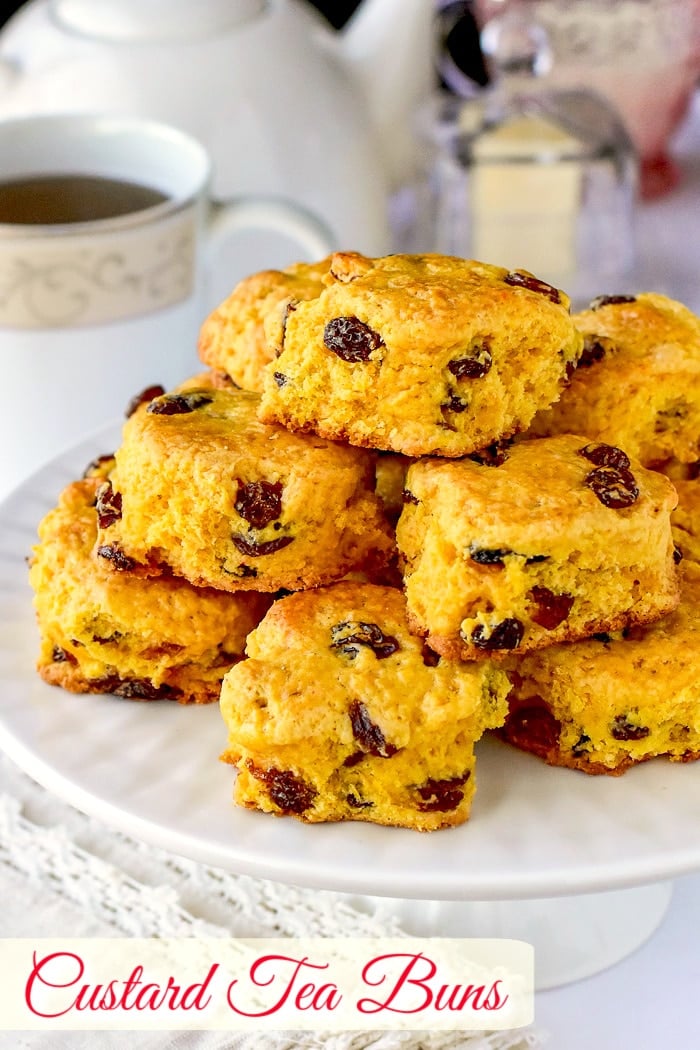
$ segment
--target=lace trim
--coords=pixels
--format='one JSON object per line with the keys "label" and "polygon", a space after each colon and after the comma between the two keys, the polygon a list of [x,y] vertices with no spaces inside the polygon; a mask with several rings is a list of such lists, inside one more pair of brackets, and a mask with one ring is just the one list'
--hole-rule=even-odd
{"label": "lace trim", "polygon": [[[396,918],[341,894],[290,887],[234,874],[179,857],[108,829],[49,795],[2,757],[0,767],[0,883],[13,884],[13,906],[19,895],[30,912],[25,925],[46,935],[92,934],[99,928],[119,936],[400,936],[404,933]],[[219,1033],[183,1033],[172,1037],[130,1033],[100,1033],[100,1050],[416,1050],[522,1050],[543,1046],[541,1033],[525,1032],[484,1034],[357,1033],[223,1036]],[[71,1033],[29,1036],[0,1037],[0,1050],[90,1050],[92,1033]],[[72,905],[73,922],[65,905]]]}

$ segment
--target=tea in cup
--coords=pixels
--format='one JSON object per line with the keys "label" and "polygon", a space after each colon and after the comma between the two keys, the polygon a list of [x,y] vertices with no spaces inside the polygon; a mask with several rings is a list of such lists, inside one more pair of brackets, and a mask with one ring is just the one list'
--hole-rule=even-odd
{"label": "tea in cup", "polygon": [[273,229],[294,240],[309,258],[323,257],[331,248],[331,237],[317,220],[283,201],[247,199],[213,207],[206,198],[211,169],[207,153],[196,140],[169,126],[137,118],[82,115],[53,115],[0,121],[0,367],[4,381],[3,407],[0,416],[0,495],[64,446],[117,417],[135,392],[157,383],[170,387],[197,370],[196,341],[203,314],[205,261],[229,238],[243,231]]}

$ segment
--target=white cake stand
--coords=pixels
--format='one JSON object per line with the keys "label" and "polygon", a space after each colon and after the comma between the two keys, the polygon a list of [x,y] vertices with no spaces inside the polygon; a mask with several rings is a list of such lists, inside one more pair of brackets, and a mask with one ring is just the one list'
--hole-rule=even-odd
{"label": "white cake stand", "polygon": [[487,936],[523,939],[535,945],[538,988],[552,987],[593,974],[627,955],[650,935],[665,915],[672,877],[700,869],[700,764],[647,763],[618,778],[591,777],[569,770],[551,768],[492,739],[479,744],[477,793],[470,822],[457,828],[426,835],[356,823],[311,826],[237,809],[231,804],[232,770],[217,760],[225,744],[225,730],[216,706],[197,708],[163,702],[137,703],[113,697],[75,696],[45,685],[34,673],[37,643],[26,564],[38,522],[67,482],[79,476],[88,460],[115,447],[119,431],[112,427],[42,469],[0,505],[0,747],[34,778],[66,801],[121,830],[169,850],[243,874],[351,894],[359,906],[393,911],[416,935]]}

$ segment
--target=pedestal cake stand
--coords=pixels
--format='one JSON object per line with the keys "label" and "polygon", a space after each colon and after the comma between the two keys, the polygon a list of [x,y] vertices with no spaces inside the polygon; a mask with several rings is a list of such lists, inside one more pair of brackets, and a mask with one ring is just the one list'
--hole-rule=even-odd
{"label": "pedestal cake stand", "polygon": [[76,807],[125,832],[166,849],[228,870],[281,882],[352,894],[356,906],[388,909],[400,916],[405,930],[416,935],[502,937],[527,940],[535,946],[537,987],[549,988],[588,976],[619,960],[643,942],[659,924],[669,903],[672,878],[700,869],[700,763],[682,765],[654,759],[620,777],[591,777],[567,769],[553,769],[492,739],[479,744],[476,793],[471,820],[459,828],[426,834],[359,823],[308,825],[238,809],[230,802],[234,771],[217,760],[227,737],[216,705],[195,708],[165,702],[135,703],[112,697],[76,696],[44,684],[34,672],[38,640],[25,562],[36,537],[36,525],[66,483],[80,476],[89,460],[116,447],[119,430],[111,428],[58,457],[21,486],[0,505],[0,747],[34,779]]}

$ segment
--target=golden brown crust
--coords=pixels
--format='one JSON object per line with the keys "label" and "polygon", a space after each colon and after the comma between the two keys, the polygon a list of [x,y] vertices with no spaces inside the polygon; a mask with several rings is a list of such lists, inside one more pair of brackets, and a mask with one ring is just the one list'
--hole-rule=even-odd
{"label": "golden brown crust", "polygon": [[283,270],[269,270],[249,276],[239,283],[228,297],[203,323],[200,333],[198,347],[201,360],[213,369],[226,374],[241,388],[257,392],[262,390],[265,366],[275,357],[275,343],[279,340],[286,305],[290,300],[297,301],[315,297],[323,290],[322,278],[329,268],[330,257],[314,264],[298,263]]}
{"label": "golden brown crust", "polygon": [[700,319],[683,305],[660,294],[640,293],[630,302],[610,302],[574,315],[573,320],[585,340],[584,354],[570,384],[557,403],[536,416],[531,433],[541,435],[569,432],[585,433],[592,439],[618,445],[648,467],[668,461],[684,464],[700,461]]}
{"label": "golden brown crust", "polygon": [[407,629],[404,598],[398,590],[357,582],[344,582],[292,595],[275,603],[258,629],[248,638],[247,659],[231,671],[222,686],[221,709],[230,734],[224,759],[239,766],[234,797],[239,804],[279,815],[287,813],[305,821],[360,820],[426,831],[461,823],[468,817],[474,786],[473,744],[487,726],[497,726],[504,718],[508,676],[489,665],[451,664],[433,657]]}
{"label": "golden brown crust", "polygon": [[339,253],[332,258],[324,292],[311,300],[299,303],[286,321],[282,353],[267,370],[259,418],[359,446],[399,452],[414,457],[432,453],[457,458],[528,426],[536,410],[556,400],[581,349],[581,340],[569,316],[567,296],[530,276],[481,263],[439,255],[397,255],[376,259]]}
{"label": "golden brown crust", "polygon": [[156,700],[176,701],[182,704],[204,704],[216,702],[220,693],[221,679],[226,670],[236,662],[232,657],[211,681],[204,680],[204,669],[199,677],[193,669],[175,668],[164,674],[157,685],[150,678],[138,679],[131,677],[121,677],[112,671],[97,678],[86,678],[79,667],[64,663],[37,663],[37,670],[41,678],[49,684],[60,687],[75,694],[109,694],[121,696],[131,700],[149,702]]}
{"label": "golden brown crust", "polygon": [[594,639],[567,646],[556,646],[521,656],[513,654],[508,662],[512,686],[509,698],[509,714],[498,735],[518,747],[536,754],[549,764],[566,766],[590,773],[621,773],[635,764],[659,756],[686,763],[700,758],[700,575],[682,571],[682,598],[677,610],[647,626],[612,634],[607,632]]}
{"label": "golden brown crust", "polygon": [[[596,634],[609,633],[635,627],[643,627],[656,622],[662,616],[674,611],[678,605],[678,591],[675,590],[667,595],[663,604],[659,603],[653,611],[636,614],[632,612],[622,613],[614,617],[602,617],[597,621],[588,621],[578,630],[563,630],[557,634],[556,643],[550,642],[546,636],[528,646],[527,650],[522,646],[517,647],[523,651],[534,651],[547,648],[551,644],[566,644],[584,640]],[[447,659],[474,660],[489,660],[499,662],[508,662],[513,650],[499,651],[481,651],[457,639],[432,635],[427,635],[427,641],[431,648]],[[412,631],[426,638],[425,630],[414,618],[409,616],[409,621]]]}
{"label": "golden brown crust", "polygon": [[197,586],[211,586],[225,591],[250,590],[270,592],[316,586],[339,578],[352,570],[378,571],[390,561],[394,547],[393,536],[374,488],[374,457],[368,453],[327,442],[316,436],[302,437],[259,423],[256,414],[258,397],[250,392],[205,388],[164,396],[128,419],[111,481],[122,502],[120,518],[99,531],[97,551],[114,570],[141,575],[158,575],[166,568]]}
{"label": "golden brown crust", "polygon": [[[594,633],[649,622],[675,608],[680,600],[669,517],[677,497],[670,480],[633,462],[622,471],[598,465],[588,457],[618,459],[624,453],[609,446],[593,446],[584,438],[566,434],[555,438],[521,441],[506,452],[499,467],[466,460],[455,462],[428,458],[410,466],[406,481],[407,498],[397,526],[397,543],[403,563],[410,624],[447,658],[500,659],[514,649],[525,651],[587,637]],[[610,476],[621,489],[593,491],[599,480],[605,486]],[[627,505],[608,506],[605,498]]]}
{"label": "golden brown crust", "polygon": [[40,542],[34,550],[30,574],[41,637],[38,671],[46,681],[74,692],[106,692],[137,700],[174,699],[180,702],[209,702],[217,698],[222,676],[242,655],[246,637],[268,608],[270,599],[259,594],[231,595],[208,589],[198,590],[173,576],[147,582],[110,571],[102,561],[92,556],[97,530],[96,498],[110,490],[98,476],[70,484],[62,493],[57,507],[44,518],[39,527]]}
{"label": "golden brown crust", "polygon": [[[468,818],[475,783],[473,743],[486,728],[551,765],[616,776],[654,756],[684,763],[700,759],[700,479],[700,320],[676,302],[650,294],[600,304],[571,319],[566,295],[526,273],[438,255],[372,258],[340,251],[322,262],[256,274],[242,282],[201,327],[200,354],[212,370],[187,379],[169,396],[150,396],[134,410],[116,458],[95,463],[85,481],[69,486],[42,525],[31,571],[42,640],[38,668],[43,680],[76,692],[107,692],[137,700],[212,701],[220,690],[230,741],[223,760],[238,766],[234,798],[243,807],[308,821],[359,820],[423,831],[456,825]],[[533,433],[569,431],[590,435],[504,441],[528,427],[537,411]],[[390,520],[397,516],[408,606],[401,592]],[[679,505],[669,480],[643,469],[638,458],[678,481]],[[675,570],[671,527],[683,561]],[[271,591],[296,591],[272,603]],[[583,450],[593,445],[603,464]]]}

